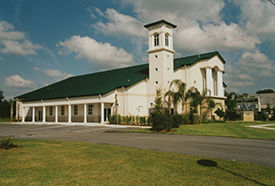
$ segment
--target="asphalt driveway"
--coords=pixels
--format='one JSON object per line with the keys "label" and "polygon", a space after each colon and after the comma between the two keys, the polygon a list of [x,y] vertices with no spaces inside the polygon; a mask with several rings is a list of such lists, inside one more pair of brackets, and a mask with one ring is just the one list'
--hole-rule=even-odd
{"label": "asphalt driveway", "polygon": [[12,124],[0,124],[0,136],[12,136],[13,138],[24,139],[47,139],[64,140],[77,141],[90,142],[102,144],[120,145],[121,146],[147,149],[193,155],[204,157],[212,157],[226,159],[234,161],[237,160],[275,168],[275,141],[245,139],[222,137],[205,136],[183,135],[148,134],[138,133],[124,133],[120,131],[124,129],[106,127],[104,126],[75,126],[53,125],[34,125]]}

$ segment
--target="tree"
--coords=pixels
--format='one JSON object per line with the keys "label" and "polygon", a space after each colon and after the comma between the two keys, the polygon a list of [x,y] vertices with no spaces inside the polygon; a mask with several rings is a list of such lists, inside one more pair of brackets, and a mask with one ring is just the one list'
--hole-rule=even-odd
{"label": "tree", "polygon": [[172,99],[173,95],[173,92],[170,90],[169,90],[165,93],[164,98],[168,97],[166,98],[168,98],[167,102],[168,112],[171,113],[171,107],[172,101],[173,97]]}
{"label": "tree", "polygon": [[213,99],[209,99],[208,102],[208,107],[210,111],[211,115],[211,119],[213,119],[213,111],[212,113],[213,110],[216,106],[216,104],[214,100]]}
{"label": "tree", "polygon": [[3,91],[0,90],[0,102],[3,102],[4,98]]}
{"label": "tree", "polygon": [[189,102],[190,106],[190,119],[194,124],[195,120],[195,116],[198,112],[198,107],[200,103],[201,99],[201,97],[200,92],[196,89],[198,88],[192,87],[189,89],[188,90],[186,94],[186,98]]}
{"label": "tree", "polygon": [[234,92],[229,93],[229,95],[226,91],[225,93],[226,97],[225,103],[226,107],[226,117],[227,119],[232,120],[236,112],[237,100],[236,101],[237,97],[237,94]]}
{"label": "tree", "polygon": [[157,112],[161,112],[163,109],[163,103],[161,94],[161,90],[159,89],[157,89],[156,92],[156,96],[154,102],[155,102],[154,107]]}
{"label": "tree", "polygon": [[220,119],[222,119],[225,115],[225,111],[224,113],[223,109],[218,108],[215,112],[219,118]]}
{"label": "tree", "polygon": [[263,90],[259,90],[255,93],[258,94],[272,93],[275,93],[275,91],[271,89],[261,89]]}
{"label": "tree", "polygon": [[182,103],[182,114],[184,111],[184,107],[186,103],[185,94],[185,87],[186,87],[185,83],[178,79],[174,80],[170,83],[170,85],[169,90],[165,93],[165,97],[168,97],[168,101],[167,101],[169,113],[171,113],[171,103],[173,102],[175,114],[177,113],[177,106],[179,101],[183,102]]}

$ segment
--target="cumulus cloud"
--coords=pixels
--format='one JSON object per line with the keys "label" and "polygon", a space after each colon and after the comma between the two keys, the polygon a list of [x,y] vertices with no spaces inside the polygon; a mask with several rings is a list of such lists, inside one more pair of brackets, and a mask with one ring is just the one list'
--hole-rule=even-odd
{"label": "cumulus cloud", "polygon": [[29,87],[33,85],[33,82],[29,80],[26,80],[19,75],[17,74],[15,75],[13,75],[5,78],[4,83],[6,86],[13,87]]}
{"label": "cumulus cloud", "polygon": [[24,33],[17,31],[12,31],[14,30],[14,26],[11,24],[5,21],[0,21],[0,39],[3,40],[14,40],[23,39],[25,37]]}
{"label": "cumulus cloud", "polygon": [[222,49],[226,51],[230,51],[241,49],[254,49],[260,42],[258,38],[252,37],[248,35],[239,27],[236,24],[232,23],[228,25],[224,22],[221,22],[217,24],[209,24],[204,26],[200,26],[197,24],[193,26],[179,30],[175,34],[177,38],[175,41],[176,48],[180,50],[189,51],[198,51],[213,50]]}
{"label": "cumulus cloud", "polygon": [[1,49],[1,51],[2,53],[7,54],[24,55],[23,56],[29,55],[33,55],[37,54],[36,51],[37,50],[41,48],[41,46],[39,45],[34,45],[31,41],[27,40],[22,41],[24,42],[8,40],[4,40],[3,42],[2,40],[2,45],[5,47]]}
{"label": "cumulus cloud", "polygon": [[255,0],[244,1],[234,0],[232,1],[239,6],[241,10],[241,11],[240,17],[244,23],[246,29],[252,34],[262,34],[274,40],[275,25],[275,21],[274,6],[270,5],[272,4],[267,1]]}
{"label": "cumulus cloud", "polygon": [[[102,21],[97,22],[96,24],[92,25],[92,27],[99,31],[104,33],[105,35],[109,35],[126,36],[124,35],[131,36],[141,37],[145,38],[146,36],[146,31],[143,26],[143,23],[137,19],[133,17],[126,15],[120,13],[113,9],[107,9],[105,12],[105,17],[108,21],[107,23],[103,23]],[[104,13],[100,15],[104,16]]]}
{"label": "cumulus cloud", "polygon": [[37,54],[36,51],[37,50],[42,48],[42,46],[37,44],[33,44],[30,40],[26,39],[25,34],[19,31],[14,30],[15,28],[13,25],[5,21],[0,21],[0,45],[4,46],[0,49],[1,52],[5,54],[22,55],[24,56],[29,55],[33,55]]}
{"label": "cumulus cloud", "polygon": [[60,70],[54,69],[43,69],[36,67],[34,67],[34,70],[39,71],[50,77],[58,78],[59,79],[63,79],[73,76],[73,75],[69,73],[61,72]]}
{"label": "cumulus cloud", "polygon": [[177,25],[183,19],[188,20],[192,22],[199,20],[203,22],[207,22],[211,21],[218,22],[220,21],[219,11],[224,7],[224,2],[219,0],[207,0],[209,1],[201,0],[183,0],[185,1],[179,0],[159,0],[156,4],[155,0],[141,0],[137,1],[127,0],[123,0],[124,3],[128,3],[134,5],[134,10],[137,14],[140,19],[148,22],[155,21],[163,18],[172,21]]}
{"label": "cumulus cloud", "polygon": [[248,73],[255,75],[253,76],[262,77],[266,77],[273,76],[275,71],[274,68],[275,67],[273,62],[264,54],[257,50],[253,52],[246,52],[242,55],[237,64],[239,65],[241,69]]}
{"label": "cumulus cloud", "polygon": [[111,45],[110,43],[104,43],[98,42],[92,38],[88,37],[72,36],[72,37],[64,41],[59,42],[58,46],[62,48],[59,51],[59,53],[64,55],[71,53],[72,53],[76,54],[76,58],[88,59],[92,64],[101,68],[118,67],[133,65],[133,59],[132,55],[128,53],[124,50]]}

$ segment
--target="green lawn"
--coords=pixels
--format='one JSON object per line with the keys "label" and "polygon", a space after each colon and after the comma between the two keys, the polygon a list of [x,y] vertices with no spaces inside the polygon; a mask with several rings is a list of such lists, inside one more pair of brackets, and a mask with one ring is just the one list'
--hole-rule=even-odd
{"label": "green lawn", "polygon": [[[249,125],[258,125],[272,123],[270,122],[255,122],[251,123],[235,122],[227,122],[225,123],[214,123],[204,124],[186,125],[182,125],[178,128],[173,130],[173,132],[169,132],[169,134],[180,134],[197,135],[218,136],[233,137],[244,138],[259,139],[270,140],[274,140],[275,138],[275,132],[270,130],[253,128],[246,127]],[[131,130],[126,131],[128,132],[134,132],[151,133],[150,129],[133,129]]]}
{"label": "green lawn", "polygon": [[96,144],[75,142],[68,142],[41,140],[15,140],[15,143],[19,145],[19,148],[8,150],[0,150],[0,185],[101,185],[203,185],[241,185],[275,185],[275,169],[242,162],[223,160],[212,158],[208,160],[214,161],[214,167],[201,166],[198,162],[203,158],[194,156],[187,156],[187,155],[130,148],[100,144]]}
{"label": "green lawn", "polygon": [[269,128],[275,128],[275,123],[274,125],[266,126]]}

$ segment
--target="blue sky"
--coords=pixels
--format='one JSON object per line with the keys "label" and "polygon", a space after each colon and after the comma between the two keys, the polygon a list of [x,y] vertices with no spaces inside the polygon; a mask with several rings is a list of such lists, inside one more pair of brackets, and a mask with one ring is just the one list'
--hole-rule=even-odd
{"label": "blue sky", "polygon": [[137,1],[123,0],[62,0],[54,1],[32,0],[14,0],[10,1],[0,0],[0,90],[4,91],[5,98],[10,98],[47,85],[71,76],[95,72],[97,71],[138,64],[148,63],[147,46],[147,33],[143,25],[161,19],[165,19],[177,25],[174,38],[175,57],[181,57],[206,52],[219,51],[226,61],[224,81],[228,86],[227,91],[254,93],[259,89],[270,88],[274,89],[275,85],[275,58],[274,54],[275,30],[275,7],[267,0],[251,0],[247,1],[229,0],[172,0],[168,1],[162,0],[141,0]]}

